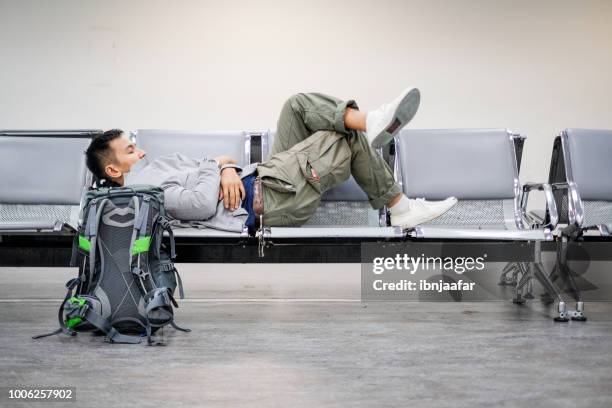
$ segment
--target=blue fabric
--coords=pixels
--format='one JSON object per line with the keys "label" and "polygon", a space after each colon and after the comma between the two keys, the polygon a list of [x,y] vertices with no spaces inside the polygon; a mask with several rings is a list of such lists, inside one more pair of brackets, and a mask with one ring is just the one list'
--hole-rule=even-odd
{"label": "blue fabric", "polygon": [[252,174],[243,178],[242,181],[245,191],[245,198],[242,202],[242,208],[246,209],[248,213],[248,217],[245,223],[246,226],[250,228],[255,228],[256,215],[253,209],[254,183],[257,176],[256,174]]}

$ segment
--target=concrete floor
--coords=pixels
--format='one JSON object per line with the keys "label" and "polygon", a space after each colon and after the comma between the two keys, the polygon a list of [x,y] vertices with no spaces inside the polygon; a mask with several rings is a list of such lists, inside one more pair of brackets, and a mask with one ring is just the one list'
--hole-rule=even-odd
{"label": "concrete floor", "polygon": [[[324,278],[320,267],[321,281],[307,285],[308,294],[316,293],[316,285],[329,285],[325,297],[337,300],[299,299],[301,283],[290,290],[297,298],[247,300],[248,292],[240,299],[207,300],[195,277],[187,278],[203,297],[185,301],[177,312],[177,322],[194,329],[187,334],[165,328],[166,347],[103,344],[102,339],[86,334],[72,338],[58,336],[34,341],[29,336],[53,329],[58,302],[52,299],[66,271],[0,268],[0,390],[0,407],[76,406],[72,404],[12,403],[6,397],[6,387],[77,387],[77,403],[90,407],[192,407],[254,406],[259,407],[567,407],[612,407],[612,303],[588,303],[588,323],[555,324],[548,316],[548,311],[538,302],[520,308],[508,302],[454,303],[361,303],[347,290],[354,282],[333,290]],[[23,287],[10,282],[17,272],[25,278],[41,274],[34,296],[28,296]],[[348,277],[359,274],[359,265],[336,265]],[[254,269],[252,275],[274,276],[275,272]],[[267,289],[274,291],[275,281],[271,277]]]}

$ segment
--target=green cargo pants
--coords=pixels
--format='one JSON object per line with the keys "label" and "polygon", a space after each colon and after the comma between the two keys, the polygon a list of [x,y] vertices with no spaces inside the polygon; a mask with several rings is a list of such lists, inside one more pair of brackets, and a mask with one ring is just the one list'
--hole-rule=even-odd
{"label": "green cargo pants", "polygon": [[263,184],[264,206],[264,226],[301,226],[312,216],[320,204],[322,194],[347,180],[351,174],[367,195],[371,205],[375,210],[381,208],[401,192],[387,163],[370,146],[364,133],[344,128],[344,114],[347,107],[359,109],[355,101],[342,101],[333,97],[317,93],[296,94],[285,102],[279,118],[271,157],[256,168]]}

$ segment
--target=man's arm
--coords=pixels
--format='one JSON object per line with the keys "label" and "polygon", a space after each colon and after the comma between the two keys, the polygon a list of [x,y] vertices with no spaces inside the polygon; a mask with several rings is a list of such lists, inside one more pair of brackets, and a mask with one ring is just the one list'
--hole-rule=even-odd
{"label": "man's arm", "polygon": [[216,161],[212,160],[205,160],[200,163],[195,187],[192,189],[185,188],[185,180],[180,179],[187,176],[185,175],[173,177],[165,182],[163,186],[165,198],[165,205],[168,212],[173,218],[186,221],[196,221],[209,219],[215,214],[218,200],[218,194],[220,183],[220,178],[219,169]]}
{"label": "man's arm", "polygon": [[225,208],[226,208],[232,211],[236,210],[240,204],[240,200],[245,198],[245,192],[243,184],[238,174],[239,169],[230,167],[223,168],[223,166],[230,165],[234,165],[238,164],[235,160],[228,156],[220,156],[214,159],[219,163],[221,170],[220,190],[218,198],[223,200]]}

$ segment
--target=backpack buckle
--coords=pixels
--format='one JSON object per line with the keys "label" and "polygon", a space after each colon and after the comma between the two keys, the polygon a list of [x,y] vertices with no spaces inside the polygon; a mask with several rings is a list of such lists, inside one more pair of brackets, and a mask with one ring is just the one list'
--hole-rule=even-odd
{"label": "backpack buckle", "polygon": [[151,274],[147,271],[145,271],[138,267],[134,267],[131,272],[139,278],[144,280]]}
{"label": "backpack buckle", "polygon": [[162,228],[167,230],[167,229],[171,228],[171,226],[169,220],[165,217],[160,217],[159,222]]}
{"label": "backpack buckle", "polygon": [[152,301],[156,298],[161,298],[164,305],[169,305],[170,303],[170,299],[168,295],[169,294],[167,290],[159,289],[154,293],[154,294],[151,300]]}

